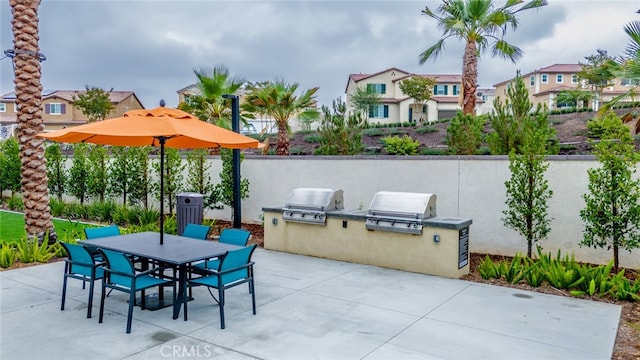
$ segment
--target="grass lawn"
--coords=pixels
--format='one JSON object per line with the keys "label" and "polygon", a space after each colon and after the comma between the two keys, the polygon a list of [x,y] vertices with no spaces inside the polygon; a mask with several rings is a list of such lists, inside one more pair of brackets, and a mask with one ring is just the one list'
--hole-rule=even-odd
{"label": "grass lawn", "polygon": [[[17,213],[0,210],[0,244],[5,243],[16,242],[25,236],[25,230],[24,215],[21,213]],[[83,238],[83,229],[86,227],[94,227],[93,225],[65,220],[60,220],[54,219],[53,223],[59,238],[62,239],[69,236],[76,238]]]}

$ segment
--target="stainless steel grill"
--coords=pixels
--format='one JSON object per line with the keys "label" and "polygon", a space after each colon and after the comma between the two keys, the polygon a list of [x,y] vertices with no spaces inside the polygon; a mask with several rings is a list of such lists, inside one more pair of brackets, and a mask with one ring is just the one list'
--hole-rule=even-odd
{"label": "stainless steel grill", "polygon": [[326,216],[327,211],[340,210],[344,208],[343,199],[343,191],[330,189],[318,188],[296,188],[290,193],[283,209],[283,220],[288,221],[322,225],[326,224]]}
{"label": "stainless steel grill", "polygon": [[427,193],[392,192],[382,191],[375,194],[368,211],[365,224],[366,229],[414,234],[422,234],[423,226],[423,220],[436,216],[436,195]]}

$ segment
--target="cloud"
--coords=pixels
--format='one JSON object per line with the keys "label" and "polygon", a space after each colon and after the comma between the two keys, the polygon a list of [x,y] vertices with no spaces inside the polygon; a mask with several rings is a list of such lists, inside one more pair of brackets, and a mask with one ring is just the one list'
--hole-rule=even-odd
{"label": "cloud", "polygon": [[[81,89],[88,85],[134,91],[147,107],[153,107],[163,98],[169,106],[177,105],[177,91],[195,81],[194,68],[225,64],[232,74],[253,82],[280,78],[299,83],[301,90],[319,86],[319,104],[328,104],[338,96],[343,96],[349,73],[372,73],[391,67],[419,73],[460,73],[463,44],[459,39],[450,39],[442,56],[421,66],[418,62],[418,54],[437,41],[442,35],[434,20],[419,13],[427,4],[433,9],[440,1],[149,1],[76,1],[48,0],[39,5],[40,46],[47,59],[42,65],[44,87],[48,89]],[[558,0],[539,10],[520,13],[518,29],[507,33],[507,40],[522,48],[526,55],[515,64],[483,54],[479,64],[481,86],[487,86],[512,77],[518,68],[525,72],[555,63],[577,62],[601,47],[613,54],[621,53],[627,43],[621,27],[629,20],[637,19],[637,5],[630,1]],[[12,48],[11,13],[8,1],[0,3],[0,44],[2,49]],[[0,93],[13,91],[13,75],[9,58],[0,61]]]}

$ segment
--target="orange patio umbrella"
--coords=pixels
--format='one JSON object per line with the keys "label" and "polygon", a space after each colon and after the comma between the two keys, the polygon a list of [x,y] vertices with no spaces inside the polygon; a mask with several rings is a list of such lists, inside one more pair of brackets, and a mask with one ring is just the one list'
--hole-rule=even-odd
{"label": "orange patio umbrella", "polygon": [[163,244],[164,188],[164,148],[214,148],[218,147],[236,149],[258,148],[262,146],[257,140],[223,128],[205,122],[193,115],[177,109],[160,107],[148,110],[144,109],[128,111],[121,117],[90,123],[56,131],[38,134],[38,136],[57,142],[68,143],[84,142],[104,145],[127,146],[160,146],[160,189],[161,218],[160,225],[160,243]]}

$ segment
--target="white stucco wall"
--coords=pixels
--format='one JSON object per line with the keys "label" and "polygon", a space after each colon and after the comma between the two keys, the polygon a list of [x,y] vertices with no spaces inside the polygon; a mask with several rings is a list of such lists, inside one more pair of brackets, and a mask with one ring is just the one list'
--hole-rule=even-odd
{"label": "white stucco wall", "polygon": [[[290,191],[298,187],[316,187],[340,189],[344,191],[345,208],[360,208],[367,209],[375,193],[382,190],[433,193],[437,195],[437,215],[472,218],[470,251],[509,255],[526,251],[526,241],[514,231],[503,226],[502,220],[506,197],[504,183],[509,177],[508,158],[500,156],[483,156],[461,157],[450,156],[378,157],[247,157],[242,164],[242,176],[250,180],[250,197],[243,201],[242,214],[245,221],[260,221],[263,206],[283,205]],[[550,237],[541,243],[545,251],[575,253],[577,260],[595,263],[606,263],[611,257],[611,251],[580,248],[577,243],[582,239],[583,224],[578,212],[585,206],[581,195],[587,192],[587,168],[599,166],[592,156],[551,156],[547,173],[550,187],[555,193],[549,204],[549,214],[553,219]],[[621,266],[640,269],[640,250],[636,249],[632,253],[621,251]],[[224,211],[212,215],[228,218],[230,212]]]}
{"label": "white stucco wall", "polygon": [[[346,157],[296,156],[288,157],[247,155],[241,166],[241,175],[250,180],[250,197],[242,201],[242,221],[260,223],[262,218],[262,208],[266,206],[282,206],[292,189],[300,187],[314,187],[340,189],[344,190],[344,202],[347,209],[368,208],[375,193],[381,191],[424,192],[437,194],[437,215],[470,218],[473,222],[470,228],[470,251],[506,255],[513,255],[517,252],[526,253],[526,241],[514,231],[503,226],[502,220],[506,197],[504,183],[510,177],[507,156],[364,156]],[[560,248],[563,254],[574,253],[578,260],[593,263],[607,263],[612,257],[612,252],[605,249],[580,248],[578,244],[582,237],[583,224],[578,212],[585,206],[581,195],[586,193],[588,183],[587,170],[600,164],[592,156],[552,156],[548,158],[550,165],[546,175],[554,194],[549,203],[549,214],[553,218],[551,235],[541,243],[545,251],[557,252]],[[621,250],[621,266],[640,270],[640,248],[631,253]],[[220,157],[211,157],[212,167],[210,171],[214,182],[218,182],[221,169]],[[231,211],[227,209],[220,211],[209,211],[204,215],[211,218],[230,219]],[[640,178],[640,167],[635,176]]]}

